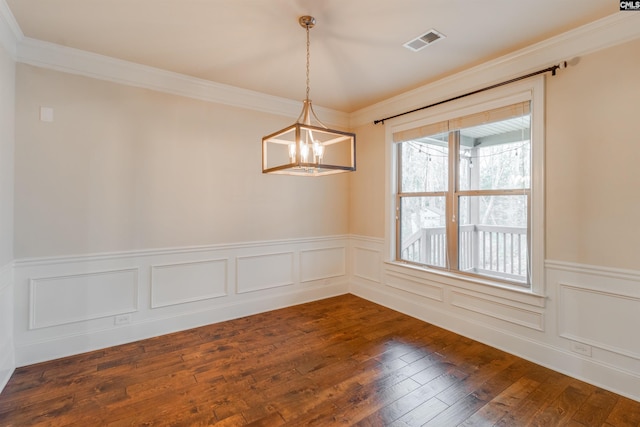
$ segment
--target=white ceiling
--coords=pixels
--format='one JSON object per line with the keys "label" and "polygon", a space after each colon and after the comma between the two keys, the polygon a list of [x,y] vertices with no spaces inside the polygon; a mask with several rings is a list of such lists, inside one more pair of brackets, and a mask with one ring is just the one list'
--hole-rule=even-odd
{"label": "white ceiling", "polygon": [[[314,104],[346,112],[352,112],[366,106],[617,12],[619,2],[607,0],[84,0],[6,0],[24,35],[28,37],[277,96],[298,100],[305,97],[305,30],[297,23],[300,15],[313,15],[318,22],[311,32],[311,98]],[[432,28],[445,34],[446,38],[418,52],[412,52],[401,45]]]}

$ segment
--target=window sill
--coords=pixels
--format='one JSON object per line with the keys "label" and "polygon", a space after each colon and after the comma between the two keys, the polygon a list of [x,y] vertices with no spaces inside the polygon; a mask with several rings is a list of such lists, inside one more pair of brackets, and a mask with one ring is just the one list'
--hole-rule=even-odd
{"label": "window sill", "polygon": [[427,268],[397,261],[385,261],[385,272],[394,272],[409,276],[413,278],[431,282],[436,282],[446,286],[464,289],[537,307],[545,307],[546,298],[543,294],[535,292],[532,289],[497,281],[469,276],[448,271]]}

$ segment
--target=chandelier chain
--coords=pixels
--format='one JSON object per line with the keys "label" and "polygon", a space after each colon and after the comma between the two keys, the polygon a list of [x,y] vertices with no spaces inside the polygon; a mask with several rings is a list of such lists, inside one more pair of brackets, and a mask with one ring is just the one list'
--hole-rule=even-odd
{"label": "chandelier chain", "polygon": [[309,100],[310,90],[310,40],[309,25],[306,25],[306,100]]}

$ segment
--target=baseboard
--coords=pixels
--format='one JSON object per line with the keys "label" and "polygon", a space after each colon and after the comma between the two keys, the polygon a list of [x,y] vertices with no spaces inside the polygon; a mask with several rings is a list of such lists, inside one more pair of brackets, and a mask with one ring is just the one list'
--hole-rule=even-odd
{"label": "baseboard", "polygon": [[351,293],[363,298],[483,343],[556,371],[627,397],[640,402],[640,377],[634,373],[626,371],[612,365],[573,353],[552,345],[499,329],[492,325],[470,320],[449,311],[433,307],[426,309],[424,303],[413,297],[403,296],[395,292],[387,290],[384,286],[374,286],[364,283],[351,283],[350,288]]}

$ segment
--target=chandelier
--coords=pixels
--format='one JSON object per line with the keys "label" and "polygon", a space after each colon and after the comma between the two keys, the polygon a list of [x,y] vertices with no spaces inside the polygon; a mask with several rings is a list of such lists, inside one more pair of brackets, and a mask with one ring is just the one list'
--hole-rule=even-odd
{"label": "chandelier", "polygon": [[310,88],[309,82],[310,58],[310,43],[309,30],[315,26],[315,18],[308,16],[301,16],[298,23],[306,30],[306,97],[303,103],[302,112],[294,124],[262,138],[262,173],[268,173],[307,176],[320,176],[351,171],[355,171],[355,134],[337,130],[330,129],[317,118],[309,98]]}

